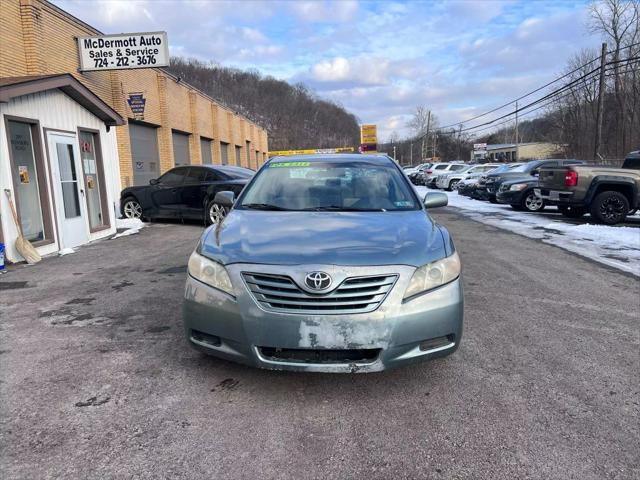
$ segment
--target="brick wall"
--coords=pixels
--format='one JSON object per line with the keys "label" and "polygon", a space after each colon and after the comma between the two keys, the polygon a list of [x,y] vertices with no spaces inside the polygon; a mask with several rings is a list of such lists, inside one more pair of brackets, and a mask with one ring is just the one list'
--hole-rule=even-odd
{"label": "brick wall", "polygon": [[[0,0],[0,77],[68,73],[73,75],[126,119],[135,119],[126,101],[130,93],[143,93],[146,101],[143,121],[157,127],[161,173],[174,166],[171,130],[176,129],[190,134],[191,164],[201,164],[200,135],[212,140],[213,162],[220,164],[220,140],[230,144],[229,162],[235,164],[235,144],[242,149],[242,166],[247,166],[246,141],[251,141],[251,168],[255,168],[255,150],[259,151],[261,160],[267,152],[267,135],[265,130],[224,107],[200,92],[159,69],[148,69],[90,72],[78,72],[79,64],[76,37],[100,34],[95,29],[44,0]],[[116,127],[122,186],[132,183],[133,172],[128,125]]]}

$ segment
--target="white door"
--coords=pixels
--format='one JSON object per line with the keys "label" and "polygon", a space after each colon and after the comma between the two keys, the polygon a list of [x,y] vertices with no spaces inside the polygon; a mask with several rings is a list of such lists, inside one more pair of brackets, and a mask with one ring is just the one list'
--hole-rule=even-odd
{"label": "white door", "polygon": [[48,137],[48,148],[51,159],[51,164],[57,213],[60,248],[72,248],[88,242],[88,226],[86,210],[86,203],[84,199],[84,186],[81,181],[82,177],[80,168],[79,155],[77,149],[77,143],[75,135],[49,132]]}

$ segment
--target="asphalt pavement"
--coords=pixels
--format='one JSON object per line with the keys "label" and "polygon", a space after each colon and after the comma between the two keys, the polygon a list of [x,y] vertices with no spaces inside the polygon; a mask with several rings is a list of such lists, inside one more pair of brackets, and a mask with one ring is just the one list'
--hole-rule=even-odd
{"label": "asphalt pavement", "polygon": [[14,265],[0,279],[0,477],[7,479],[215,478],[352,479],[451,478],[496,479],[631,479],[640,477],[640,280],[555,247],[470,220],[451,209],[442,209],[434,216],[451,230],[464,265],[465,331],[460,349],[448,358],[376,374],[310,374],[258,370],[207,357],[189,348],[183,336],[180,311],[187,260],[202,229],[198,225],[154,224],[133,236],[97,242],[67,256],[47,259],[37,266]]}

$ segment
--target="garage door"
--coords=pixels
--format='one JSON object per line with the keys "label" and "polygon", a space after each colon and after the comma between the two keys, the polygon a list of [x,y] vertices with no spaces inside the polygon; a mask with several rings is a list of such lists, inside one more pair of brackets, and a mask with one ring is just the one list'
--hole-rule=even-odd
{"label": "garage door", "polygon": [[150,179],[159,177],[160,173],[158,144],[156,128],[133,123],[129,123],[129,131],[133,164],[133,185],[148,185]]}
{"label": "garage door", "polygon": [[189,135],[174,131],[172,132],[173,146],[174,160],[175,166],[191,164],[190,163]]}

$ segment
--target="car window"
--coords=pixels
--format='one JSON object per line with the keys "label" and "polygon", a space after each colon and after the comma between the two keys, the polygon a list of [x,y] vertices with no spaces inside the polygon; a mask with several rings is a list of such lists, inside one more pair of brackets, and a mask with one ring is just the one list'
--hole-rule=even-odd
{"label": "car window", "polygon": [[509,171],[511,172],[529,172],[535,169],[540,167],[541,163],[542,162],[531,162],[523,164],[514,168]]}
{"label": "car window", "polygon": [[178,169],[173,169],[169,171],[163,175],[159,178],[159,183],[166,185],[177,185],[182,184],[186,174],[187,170],[186,168],[176,168]]}
{"label": "car window", "polygon": [[200,183],[204,181],[207,173],[206,169],[202,168],[197,168],[191,167],[185,179],[185,183],[191,184],[195,184]]}
{"label": "car window", "polygon": [[438,170],[442,170],[447,168],[448,166],[449,168],[449,164],[441,164],[439,165],[438,165],[433,169]]}
{"label": "car window", "polygon": [[637,158],[630,157],[625,159],[623,163],[622,168],[631,169],[640,169],[640,157],[638,158]]}
{"label": "car window", "polygon": [[454,164],[456,165],[452,165],[450,169],[452,171],[458,171],[463,170],[467,168],[467,166],[462,164]]}
{"label": "car window", "polygon": [[239,200],[235,208],[272,208],[290,210],[315,210],[378,211],[417,210],[421,207],[406,179],[392,163],[369,162],[363,161],[276,162],[270,163],[258,173],[252,184]]}
{"label": "car window", "polygon": [[217,167],[217,169],[226,177],[230,179],[249,179],[256,173],[252,170],[241,167],[231,166]]}
{"label": "car window", "polygon": [[209,169],[207,169],[205,179],[204,181],[207,182],[217,181],[219,180],[219,176],[213,171]]}

